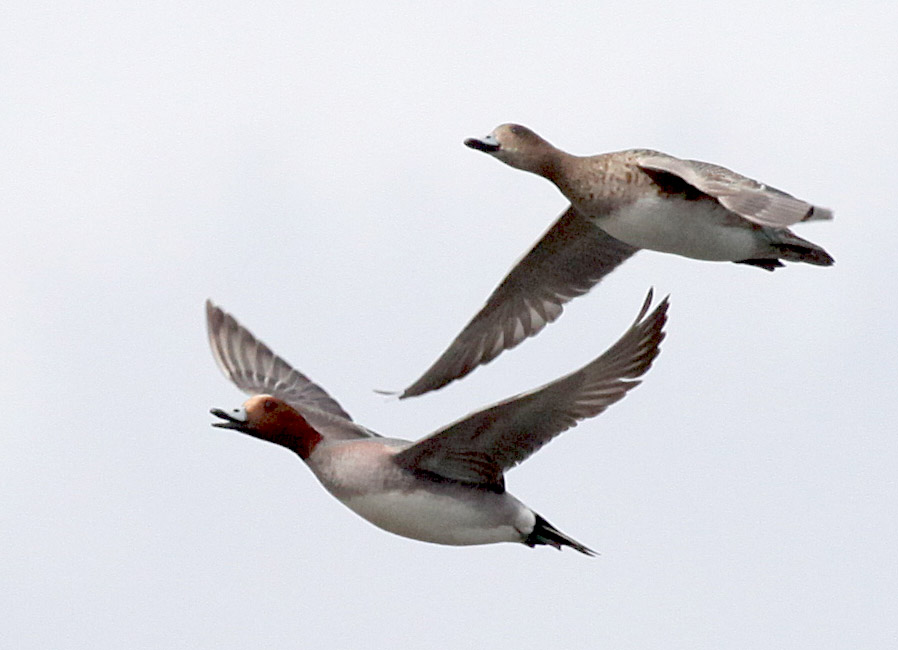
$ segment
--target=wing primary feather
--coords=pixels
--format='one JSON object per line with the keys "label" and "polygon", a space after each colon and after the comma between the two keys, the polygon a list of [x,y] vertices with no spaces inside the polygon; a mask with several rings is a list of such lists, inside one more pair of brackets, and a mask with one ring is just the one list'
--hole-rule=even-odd
{"label": "wing primary feather", "polygon": [[469,458],[488,459],[503,472],[525,459],[555,437],[584,419],[596,416],[636,387],[659,353],[667,317],[669,297],[665,297],[652,312],[648,314],[654,292],[650,290],[633,324],[610,348],[583,368],[532,391],[516,396],[470,415],[434,433],[395,455],[395,462],[406,469],[432,472],[448,479],[470,482],[476,479],[488,484],[495,482],[495,471],[485,471],[486,464],[465,460]]}
{"label": "wing primary feather", "polygon": [[304,413],[313,410],[351,423],[351,417],[327,392],[274,353],[269,347],[255,337],[232,316],[207,299],[206,308],[208,337],[213,356],[224,375],[243,391],[250,394],[270,394],[287,402]]}
{"label": "wing primary feather", "polygon": [[438,389],[470,372],[480,365],[488,363],[504,351],[515,347],[527,338],[535,335],[561,315],[564,303],[583,294],[638,250],[610,236],[576,211],[573,207],[569,207],[531,249],[511,270],[489,297],[486,303],[424,374],[401,393],[400,400]]}

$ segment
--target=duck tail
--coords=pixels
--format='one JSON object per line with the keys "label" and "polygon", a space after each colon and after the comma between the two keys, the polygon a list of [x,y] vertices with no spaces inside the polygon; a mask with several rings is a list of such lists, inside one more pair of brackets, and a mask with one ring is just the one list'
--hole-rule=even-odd
{"label": "duck tail", "polygon": [[736,263],[756,266],[769,271],[784,266],[780,260],[791,262],[799,262],[822,266],[830,266],[834,264],[834,259],[821,247],[794,234],[791,230],[786,229],[762,228],[769,242],[769,253],[762,257],[736,261]]}
{"label": "duck tail", "polygon": [[564,546],[568,546],[579,552],[589,556],[595,556],[596,552],[562,533],[545,519],[538,514],[534,513],[536,519],[534,527],[530,533],[522,542],[532,548],[538,545],[548,545],[560,550]]}
{"label": "duck tail", "polygon": [[834,259],[821,247],[799,237],[790,231],[785,230],[773,245],[782,260],[793,262],[800,262],[823,266],[830,266],[834,264]]}

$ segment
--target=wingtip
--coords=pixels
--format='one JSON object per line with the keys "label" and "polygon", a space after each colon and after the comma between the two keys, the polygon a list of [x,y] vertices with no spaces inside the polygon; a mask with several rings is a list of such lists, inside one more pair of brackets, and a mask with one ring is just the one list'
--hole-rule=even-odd
{"label": "wingtip", "polygon": [[[634,325],[639,324],[647,315],[653,301],[654,293],[654,287],[650,287],[643,304],[634,322]],[[666,313],[670,303],[670,298],[671,294],[667,294],[658,304],[653,312],[652,316],[659,313]]]}
{"label": "wingtip", "polygon": [[817,206],[812,206],[802,221],[829,221],[834,219],[834,213],[830,209]]}
{"label": "wingtip", "polygon": [[213,338],[227,320],[228,314],[222,308],[215,304],[212,300],[207,298],[205,302],[206,325],[209,338],[211,343]]}
{"label": "wingtip", "polygon": [[431,381],[421,382],[426,379],[429,372],[424,375],[417,381],[402,391],[395,392],[399,400],[402,400],[427,394],[427,393],[438,390],[469,374],[475,368],[467,369],[461,374],[447,380],[445,378],[438,382]]}
{"label": "wingtip", "polygon": [[446,383],[433,387],[430,386],[426,387],[420,387],[416,388],[414,385],[402,391],[396,391],[395,394],[398,400],[405,400],[411,398],[418,397],[429,393],[435,391],[452,382],[446,382]]}
{"label": "wingtip", "polygon": [[207,320],[211,320],[211,318],[217,314],[223,313],[223,310],[213,302],[211,298],[207,298],[205,301],[205,311],[207,316]]}

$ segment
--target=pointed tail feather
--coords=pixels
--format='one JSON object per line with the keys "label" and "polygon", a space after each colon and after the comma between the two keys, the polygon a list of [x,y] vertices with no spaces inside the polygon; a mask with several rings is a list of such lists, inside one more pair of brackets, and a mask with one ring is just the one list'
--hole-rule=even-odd
{"label": "pointed tail feather", "polygon": [[533,530],[530,533],[522,542],[532,548],[538,545],[548,545],[560,550],[564,546],[571,547],[579,552],[589,556],[595,556],[596,552],[583,545],[562,533],[545,519],[538,514],[534,513],[536,520]]}
{"label": "pointed tail feather", "polygon": [[823,266],[830,266],[834,264],[834,259],[821,247],[796,235],[789,230],[777,231],[776,236],[772,244],[780,259],[790,262],[800,262]]}
{"label": "pointed tail feather", "polygon": [[802,262],[822,266],[830,266],[834,264],[834,259],[824,249],[817,247],[809,247],[790,245],[781,245],[777,247],[780,252],[780,258],[792,262]]}
{"label": "pointed tail feather", "polygon": [[781,259],[791,262],[800,262],[823,266],[830,266],[834,264],[834,258],[827,253],[823,248],[809,242],[801,244],[793,243],[789,242],[775,245]]}

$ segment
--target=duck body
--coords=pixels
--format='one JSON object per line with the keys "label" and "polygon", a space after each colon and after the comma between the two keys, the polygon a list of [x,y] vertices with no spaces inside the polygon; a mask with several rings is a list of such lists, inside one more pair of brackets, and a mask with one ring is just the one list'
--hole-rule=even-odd
{"label": "duck body", "polygon": [[417,473],[401,467],[394,460],[395,454],[414,443],[395,439],[378,439],[343,442],[322,447],[311,455],[307,463],[322,485],[336,498],[354,512],[379,528],[398,535],[422,541],[448,545],[470,545],[521,541],[533,530],[536,519],[535,513],[499,486],[484,486],[451,480],[441,480],[439,476],[422,472]]}
{"label": "duck body", "polygon": [[665,298],[648,317],[651,291],[635,322],[612,347],[584,367],[550,383],[471,414],[415,442],[380,435],[353,422],[344,409],[319,386],[281,359],[226,312],[207,302],[207,326],[213,355],[227,377],[252,396],[240,407],[227,411],[213,408],[212,413],[223,420],[215,425],[283,446],[299,455],[327,491],[358,515],[381,529],[412,539],[448,545],[469,545],[508,542],[571,548],[591,556],[592,550],[567,536],[505,490],[504,473],[580,420],[599,414],[637,385],[659,352],[668,303]]}
{"label": "duck body", "polygon": [[443,352],[420,377],[401,392],[400,399],[421,395],[458,379],[536,334],[560,316],[566,303],[584,294],[638,251],[645,249],[701,260],[744,264],[771,271],[784,266],[784,261],[829,266],[835,261],[823,248],[796,235],[788,226],[804,221],[832,219],[832,212],[715,164],[677,158],[652,149],[637,149],[580,157],[558,149],[526,127],[505,123],[483,138],[468,138],[464,145],[486,153],[512,167],[544,177],[556,185],[571,204],[506,275],[480,309]]}
{"label": "duck body", "polygon": [[[465,145],[483,151],[513,167],[545,177],[556,185],[575,210],[611,236],[637,249],[647,249],[707,261],[727,261],[753,264],[769,270],[782,266],[780,259],[826,266],[834,262],[822,248],[795,235],[787,226],[800,221],[832,218],[832,211],[815,206],[718,165],[679,158],[651,149],[633,149],[590,156],[575,156],[555,147],[526,127],[505,123],[483,139],[469,138]],[[761,265],[754,260],[770,260]]]}
{"label": "duck body", "polygon": [[689,192],[685,187],[662,186],[637,164],[641,156],[664,156],[651,150],[628,150],[583,158],[565,154],[557,164],[567,172],[550,177],[576,210],[611,236],[636,248],[652,250],[707,261],[736,261],[761,257],[775,252],[770,245],[773,238],[767,229],[752,223],[725,208],[716,199],[697,191]]}

